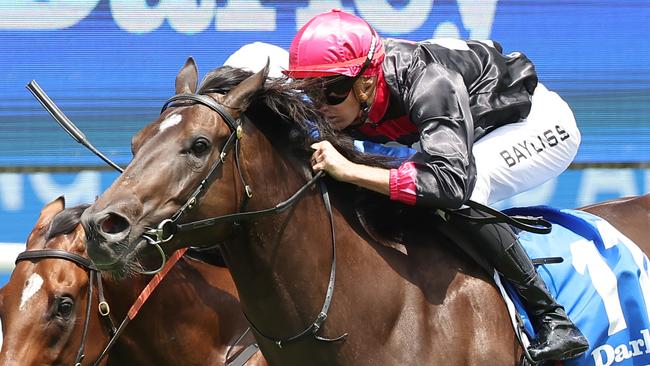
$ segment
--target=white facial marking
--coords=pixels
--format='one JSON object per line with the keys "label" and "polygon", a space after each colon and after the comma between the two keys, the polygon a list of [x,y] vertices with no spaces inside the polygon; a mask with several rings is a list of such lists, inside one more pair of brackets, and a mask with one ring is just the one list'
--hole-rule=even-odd
{"label": "white facial marking", "polygon": [[166,119],[161,122],[159,127],[159,131],[162,131],[181,122],[183,117],[179,114],[173,114],[169,116]]}
{"label": "white facial marking", "polygon": [[25,310],[27,303],[35,294],[41,287],[43,283],[42,277],[36,273],[33,273],[29,278],[26,283],[22,293],[20,305],[18,310]]}

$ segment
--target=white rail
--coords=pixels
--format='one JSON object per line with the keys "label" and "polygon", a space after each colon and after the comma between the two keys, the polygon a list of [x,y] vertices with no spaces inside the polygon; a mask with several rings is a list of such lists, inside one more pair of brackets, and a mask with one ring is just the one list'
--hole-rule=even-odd
{"label": "white rail", "polygon": [[25,250],[25,244],[15,243],[4,243],[0,242],[0,272],[11,272],[13,269],[15,260],[18,254]]}

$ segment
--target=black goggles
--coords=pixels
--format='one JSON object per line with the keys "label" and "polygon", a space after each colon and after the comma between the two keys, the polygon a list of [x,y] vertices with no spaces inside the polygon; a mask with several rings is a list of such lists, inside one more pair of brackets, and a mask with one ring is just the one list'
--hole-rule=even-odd
{"label": "black goggles", "polygon": [[308,96],[317,103],[323,103],[329,105],[337,105],[342,103],[348,96],[353,87],[356,80],[360,78],[365,71],[370,65],[374,56],[377,40],[375,36],[373,35],[367,57],[358,73],[352,77],[341,75],[320,78],[320,84],[307,91]]}
{"label": "black goggles", "polygon": [[336,76],[331,77],[320,78],[315,86],[309,88],[306,92],[311,99],[317,103],[331,105],[337,105],[342,103],[348,96],[353,87],[354,83],[359,77]]}

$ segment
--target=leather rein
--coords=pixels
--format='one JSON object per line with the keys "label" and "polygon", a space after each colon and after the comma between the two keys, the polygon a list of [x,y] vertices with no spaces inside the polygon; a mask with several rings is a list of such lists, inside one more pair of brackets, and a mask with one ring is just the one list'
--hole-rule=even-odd
{"label": "leather rein", "polygon": [[59,249],[43,249],[39,250],[31,250],[20,253],[14,262],[29,261],[41,259],[61,259],[73,262],[88,272],[89,276],[88,291],[86,309],[82,334],[82,338],[75,360],[75,366],[81,366],[85,356],[84,352],[87,341],[89,323],[93,296],[94,280],[96,279],[97,283],[98,297],[98,310],[105,324],[109,331],[110,338],[116,338],[116,328],[110,314],[110,306],[105,300],[102,282],[101,273],[93,264],[90,260],[77,254]]}
{"label": "leather rein", "polygon": [[[218,160],[214,162],[208,173],[182,206],[168,219],[163,220],[157,228],[147,230],[143,235],[150,244],[159,245],[172,239],[176,233],[188,231],[224,223],[232,223],[237,226],[239,221],[248,220],[264,216],[281,213],[299,201],[309,189],[324,176],[325,172],[319,172],[308,181],[287,199],[270,208],[254,211],[245,211],[248,201],[252,196],[252,190],[245,180],[239,160],[240,141],[243,136],[242,122],[240,118],[235,119],[226,109],[226,107],[207,95],[187,93],[183,93],[175,96],[166,101],[161,110],[162,114],[167,108],[199,104],[207,107],[218,114],[230,129],[231,133],[222,147]],[[214,182],[221,168],[225,164],[226,158],[234,150],[235,165],[244,188],[245,193],[239,212],[180,224],[180,220],[196,207],[209,186]],[[336,273],[336,245],[333,216],[328,193],[324,183],[319,181],[325,207],[329,217],[332,243],[331,266],[325,298],[321,309],[315,320],[303,330],[295,335],[283,338],[272,337],[259,330],[244,313],[254,331],[262,337],[272,342],[281,348],[285,345],[299,340],[307,336],[313,336],[317,341],[332,342],[342,341],[347,337],[347,333],[335,338],[326,338],[317,335],[327,317],[331,303],[334,290]]]}

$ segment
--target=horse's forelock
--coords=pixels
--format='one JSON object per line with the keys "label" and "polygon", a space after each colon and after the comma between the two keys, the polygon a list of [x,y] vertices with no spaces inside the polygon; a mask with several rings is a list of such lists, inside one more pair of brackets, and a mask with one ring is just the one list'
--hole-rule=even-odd
{"label": "horse's forelock", "polygon": [[80,222],[81,214],[91,205],[85,204],[65,209],[56,214],[51,222],[45,238],[48,240],[62,234],[68,234],[74,230]]}

